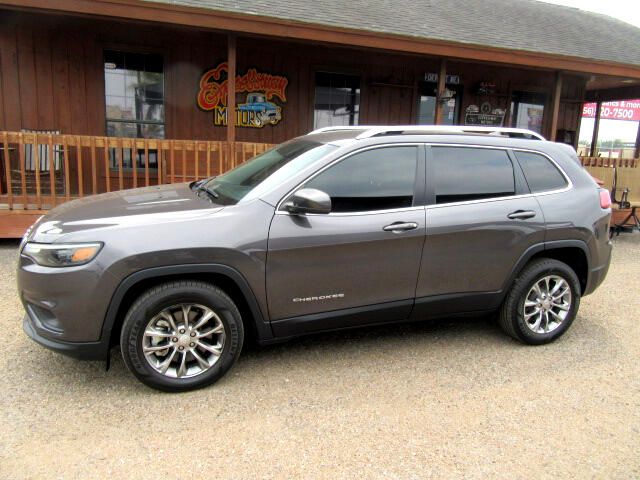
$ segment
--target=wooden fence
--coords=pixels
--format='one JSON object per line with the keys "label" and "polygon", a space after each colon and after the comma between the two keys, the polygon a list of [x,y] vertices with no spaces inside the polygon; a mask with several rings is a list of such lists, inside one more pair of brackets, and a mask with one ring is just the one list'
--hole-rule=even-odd
{"label": "wooden fence", "polygon": [[95,194],[130,188],[189,181],[223,173],[271,147],[267,144],[236,142],[232,149],[227,142],[219,141],[139,139],[95,136],[46,134],[2,131],[0,135],[0,202],[3,208],[11,210],[46,210],[69,200]]}
{"label": "wooden fence", "polygon": [[584,156],[579,158],[583,166],[588,167],[629,167],[634,168],[638,167],[640,160],[639,158],[629,159],[610,158],[604,157],[594,157]]}
{"label": "wooden fence", "polygon": [[[94,194],[139,187],[189,181],[223,173],[270,148],[270,144],[235,142],[233,150],[226,141],[140,139],[76,135],[64,135],[45,133],[0,131],[0,209],[14,211],[44,211],[69,200]],[[602,157],[581,157],[582,164],[594,174],[608,177],[613,167],[632,169],[630,182],[635,186],[635,176],[640,175],[639,159],[618,159]]]}

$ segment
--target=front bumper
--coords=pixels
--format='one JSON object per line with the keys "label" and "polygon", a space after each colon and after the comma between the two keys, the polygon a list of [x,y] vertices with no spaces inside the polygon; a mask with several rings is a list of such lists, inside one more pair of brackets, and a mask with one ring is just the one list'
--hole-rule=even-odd
{"label": "front bumper", "polygon": [[111,297],[117,286],[117,280],[103,269],[100,261],[94,261],[89,264],[76,267],[60,268],[43,267],[34,263],[28,258],[20,255],[17,275],[18,293],[27,313],[33,321],[38,322],[43,328],[41,335],[58,341],[73,343],[102,342],[104,334],[103,329],[105,316]]}
{"label": "front bumper", "polygon": [[52,338],[46,334],[46,330],[39,324],[38,320],[33,318],[28,314],[26,314],[23,321],[23,329],[28,336],[37,343],[53,351],[82,360],[106,360],[109,352],[109,346],[108,342],[69,342]]}

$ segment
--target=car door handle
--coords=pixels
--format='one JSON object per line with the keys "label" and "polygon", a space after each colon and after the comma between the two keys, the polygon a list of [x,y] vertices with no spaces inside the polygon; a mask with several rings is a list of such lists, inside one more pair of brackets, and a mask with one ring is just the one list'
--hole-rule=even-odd
{"label": "car door handle", "polygon": [[418,226],[418,224],[414,222],[395,222],[391,224],[384,227],[383,228],[384,231],[388,231],[398,233],[405,231],[416,229]]}
{"label": "car door handle", "polygon": [[506,215],[510,219],[527,219],[532,218],[536,216],[536,212],[529,210],[518,210]]}

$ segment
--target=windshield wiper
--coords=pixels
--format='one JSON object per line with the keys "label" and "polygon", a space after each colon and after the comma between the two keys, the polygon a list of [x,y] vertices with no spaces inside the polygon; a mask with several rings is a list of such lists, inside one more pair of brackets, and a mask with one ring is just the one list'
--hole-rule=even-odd
{"label": "windshield wiper", "polygon": [[195,189],[197,193],[198,192],[203,192],[207,194],[210,198],[214,200],[219,198],[219,194],[217,193],[213,190],[203,185],[197,185]]}

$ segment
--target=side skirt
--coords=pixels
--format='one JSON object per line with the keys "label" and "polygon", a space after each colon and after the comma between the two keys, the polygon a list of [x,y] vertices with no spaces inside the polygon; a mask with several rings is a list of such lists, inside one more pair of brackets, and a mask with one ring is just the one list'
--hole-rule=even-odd
{"label": "side skirt", "polygon": [[406,320],[410,315],[413,304],[413,299],[390,302],[362,307],[357,307],[294,317],[272,321],[271,326],[276,337],[292,337],[310,333],[369,325]]}
{"label": "side skirt", "polygon": [[490,312],[498,309],[503,299],[503,291],[497,291],[495,292],[486,292],[458,293],[417,298],[412,312],[410,318],[412,320],[424,320],[434,318],[467,314],[475,312]]}
{"label": "side skirt", "polygon": [[306,315],[272,321],[271,324],[275,337],[273,341],[267,340],[259,343],[265,344],[277,342],[286,339],[312,333],[398,322],[427,320],[444,317],[465,316],[488,313],[498,309],[503,298],[502,291],[497,292],[463,293],[418,298],[414,300],[405,300]]}

